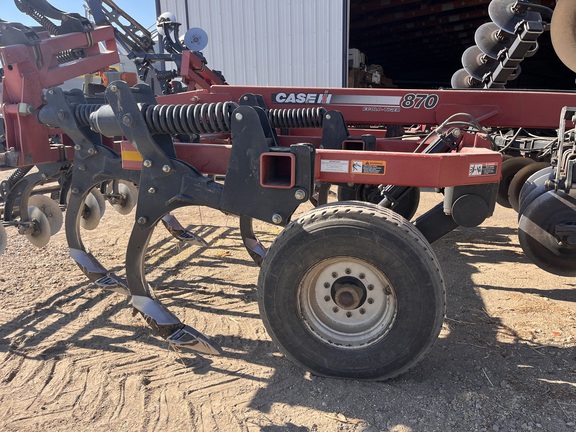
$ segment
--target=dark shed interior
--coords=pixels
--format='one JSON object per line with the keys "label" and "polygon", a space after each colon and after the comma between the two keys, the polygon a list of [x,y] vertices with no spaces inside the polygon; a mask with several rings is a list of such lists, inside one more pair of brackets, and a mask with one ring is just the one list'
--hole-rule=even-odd
{"label": "dark shed interior", "polygon": [[[365,54],[366,64],[380,65],[385,76],[392,79],[395,86],[406,88],[427,88],[450,87],[451,76],[462,67],[461,58],[465,49],[475,44],[474,35],[479,26],[491,21],[488,11],[489,0],[350,0],[350,16],[349,47],[358,49]],[[574,89],[576,75],[559,61],[554,51],[548,30],[538,38],[539,50],[533,57],[527,58],[521,63],[522,71],[516,80],[508,82],[507,88],[560,89]],[[555,5],[555,0],[532,1],[553,9]]]}

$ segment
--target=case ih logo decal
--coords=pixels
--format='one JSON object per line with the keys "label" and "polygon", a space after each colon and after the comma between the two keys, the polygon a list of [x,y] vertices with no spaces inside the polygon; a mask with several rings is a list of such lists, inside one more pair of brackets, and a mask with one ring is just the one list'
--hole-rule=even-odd
{"label": "case ih logo decal", "polygon": [[333,95],[329,93],[320,93],[322,94],[314,93],[277,93],[272,95],[273,99],[276,103],[287,104],[329,104]]}
{"label": "case ih logo decal", "polygon": [[322,93],[312,93],[280,92],[272,94],[273,103],[282,104],[308,104],[325,105],[329,104],[336,105],[358,105],[363,106],[363,111],[375,111],[398,112],[402,109],[432,109],[436,107],[439,101],[439,94],[413,93],[409,93],[399,96],[350,95],[335,94],[326,92]]}

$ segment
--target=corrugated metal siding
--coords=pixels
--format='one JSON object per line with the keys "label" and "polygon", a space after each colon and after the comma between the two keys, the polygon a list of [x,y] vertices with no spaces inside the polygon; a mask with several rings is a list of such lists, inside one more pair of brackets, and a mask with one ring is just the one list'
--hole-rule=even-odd
{"label": "corrugated metal siding", "polygon": [[[211,68],[222,71],[230,84],[247,85],[264,85],[338,87],[343,85],[345,61],[344,36],[347,30],[344,23],[344,1],[328,0],[188,0],[188,22],[190,27],[199,27],[205,30],[209,38],[209,44],[203,51]],[[181,33],[185,33],[186,13],[186,3],[181,0],[160,0],[162,12],[171,11],[182,24]]]}

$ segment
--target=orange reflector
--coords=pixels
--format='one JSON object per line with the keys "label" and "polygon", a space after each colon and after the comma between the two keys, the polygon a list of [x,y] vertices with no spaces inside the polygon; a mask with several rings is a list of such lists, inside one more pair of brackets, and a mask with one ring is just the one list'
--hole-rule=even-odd
{"label": "orange reflector", "polygon": [[141,170],[142,163],[143,159],[141,155],[134,147],[131,142],[123,140],[121,143],[121,149],[122,165],[123,169],[130,170]]}

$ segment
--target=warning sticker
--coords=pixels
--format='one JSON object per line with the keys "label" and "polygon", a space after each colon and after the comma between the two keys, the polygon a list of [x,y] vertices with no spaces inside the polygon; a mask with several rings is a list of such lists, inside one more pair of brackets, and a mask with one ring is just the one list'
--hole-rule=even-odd
{"label": "warning sticker", "polygon": [[344,173],[348,173],[348,161],[344,160],[321,160],[321,172]]}
{"label": "warning sticker", "polygon": [[497,172],[497,168],[498,164],[495,162],[489,163],[480,163],[470,164],[469,171],[469,176],[476,176],[495,175]]}
{"label": "warning sticker", "polygon": [[386,167],[386,162],[382,161],[352,161],[351,172],[354,173],[365,174],[380,175],[384,175]]}

